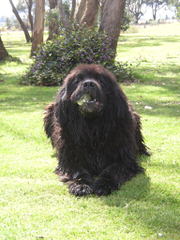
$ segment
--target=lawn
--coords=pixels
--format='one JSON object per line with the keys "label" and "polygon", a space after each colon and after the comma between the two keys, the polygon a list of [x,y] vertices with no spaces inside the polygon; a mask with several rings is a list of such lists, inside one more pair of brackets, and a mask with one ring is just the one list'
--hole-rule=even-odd
{"label": "lawn", "polygon": [[152,156],[143,160],[142,164],[146,170],[146,175],[140,175],[123,185],[120,190],[107,197],[98,197],[94,196],[79,198],[69,195],[66,186],[59,182],[53,171],[56,165],[54,153],[49,142],[44,135],[42,118],[45,105],[53,100],[58,88],[24,86],[18,85],[19,78],[31,62],[28,58],[30,45],[25,43],[23,35],[19,33],[3,33],[2,38],[10,54],[21,59],[22,63],[12,62],[0,63],[0,70],[0,183],[0,240],[36,240],[40,239],[51,240],[155,240],[160,239],[165,240],[179,240],[180,232],[180,193],[179,189],[180,129],[180,34],[176,29],[180,28],[180,24],[156,26],[144,28],[138,28],[138,32],[123,34],[119,41],[117,58],[132,63],[137,82],[132,84],[123,84],[122,87],[137,110],[142,115],[143,131],[147,145],[151,148]]}

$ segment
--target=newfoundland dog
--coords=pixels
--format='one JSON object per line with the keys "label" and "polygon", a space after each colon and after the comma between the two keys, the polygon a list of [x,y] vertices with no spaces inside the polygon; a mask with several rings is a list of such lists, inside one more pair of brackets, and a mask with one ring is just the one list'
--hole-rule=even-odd
{"label": "newfoundland dog", "polygon": [[143,172],[143,168],[138,163],[138,155],[145,154],[149,154],[143,140],[140,118],[128,102],[127,98],[117,83],[113,74],[100,65],[90,64],[82,64],[71,71],[64,80],[63,85],[57,96],[55,101],[46,107],[44,122],[45,131],[57,153],[58,165],[55,172],[60,176],[61,181],[68,183],[69,192],[77,196],[92,194],[101,195],[107,195],[129,180],[137,174]]}

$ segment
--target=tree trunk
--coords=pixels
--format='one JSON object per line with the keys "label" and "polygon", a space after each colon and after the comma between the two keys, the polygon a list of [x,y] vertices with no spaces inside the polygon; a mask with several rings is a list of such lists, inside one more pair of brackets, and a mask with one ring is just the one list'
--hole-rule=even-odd
{"label": "tree trunk", "polygon": [[72,0],[72,5],[70,17],[71,21],[75,18],[74,17],[76,6],[76,0]]}
{"label": "tree trunk", "polygon": [[12,10],[16,17],[25,35],[26,40],[27,42],[31,42],[31,38],[27,29],[27,28],[21,18],[12,0],[9,0],[10,3],[12,7]]}
{"label": "tree trunk", "polygon": [[139,12],[138,12],[134,14],[135,20],[135,24],[138,24],[141,16]]}
{"label": "tree trunk", "polygon": [[[54,35],[55,37],[58,33],[59,28],[58,23],[58,16],[52,15],[54,16],[50,16],[49,23],[49,35],[47,40],[50,40],[54,38]],[[57,0],[49,0],[50,11],[51,10],[57,8]]]}
{"label": "tree trunk", "polygon": [[83,24],[88,27],[92,27],[93,26],[96,19],[97,14],[98,10],[99,1],[97,0],[86,0],[85,12],[84,13],[80,22],[82,24]]}
{"label": "tree trunk", "polygon": [[57,0],[49,0],[49,3],[50,9],[53,9],[57,7]]}
{"label": "tree trunk", "polygon": [[44,24],[45,5],[45,0],[36,0],[35,13],[34,31],[33,32],[33,39],[31,51],[31,56],[33,56],[35,52],[36,51],[38,46],[43,42]]}
{"label": "tree trunk", "polygon": [[153,20],[156,21],[156,12],[154,12],[153,15]]}
{"label": "tree trunk", "polygon": [[26,3],[28,7],[28,17],[30,25],[31,30],[31,34],[33,34],[33,17],[32,12],[33,0],[30,0],[26,1]]}
{"label": "tree trunk", "polygon": [[2,61],[6,59],[9,55],[5,47],[1,38],[1,35],[0,37],[0,61]]}
{"label": "tree trunk", "polygon": [[100,31],[102,31],[106,33],[109,36],[111,43],[110,45],[114,54],[113,58],[114,57],[115,59],[117,44],[120,33],[120,28],[121,26],[124,13],[125,5],[126,0],[105,0],[104,4],[102,7],[102,17],[100,25]]}
{"label": "tree trunk", "polygon": [[155,7],[154,5],[154,9],[152,5],[152,10],[153,20],[156,21],[157,9],[156,5]]}
{"label": "tree trunk", "polygon": [[70,25],[69,19],[65,12],[62,0],[59,0],[59,4],[60,18],[62,24],[64,28],[68,28]]}
{"label": "tree trunk", "polygon": [[81,0],[80,4],[79,5],[78,9],[75,15],[75,21],[78,23],[80,23],[86,7],[86,1],[88,0]]}

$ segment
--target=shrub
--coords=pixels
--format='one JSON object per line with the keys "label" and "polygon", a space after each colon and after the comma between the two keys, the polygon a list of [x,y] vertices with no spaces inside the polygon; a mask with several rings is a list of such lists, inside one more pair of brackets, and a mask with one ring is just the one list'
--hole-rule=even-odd
{"label": "shrub", "polygon": [[68,32],[62,31],[61,32],[60,36],[52,41],[48,41],[41,46],[35,57],[34,62],[22,80],[22,84],[40,85],[49,86],[60,85],[62,81],[69,71],[77,65],[81,63],[92,63],[101,64],[106,67],[113,72],[114,72],[118,79],[122,79],[123,80],[128,78],[128,80],[132,78],[130,71],[127,71],[127,65],[117,63],[112,60],[112,51],[109,45],[109,39],[105,34],[97,32],[95,29],[79,28],[75,29]]}
{"label": "shrub", "polygon": [[129,15],[128,15],[126,11],[125,10],[124,16],[122,20],[121,29],[123,32],[127,31],[129,29],[131,20]]}

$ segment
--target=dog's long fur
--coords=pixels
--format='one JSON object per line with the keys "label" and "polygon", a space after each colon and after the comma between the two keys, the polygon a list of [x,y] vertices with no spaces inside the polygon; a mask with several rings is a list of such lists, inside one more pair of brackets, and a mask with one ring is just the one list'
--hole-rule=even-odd
{"label": "dog's long fur", "polygon": [[[57,96],[56,101],[46,107],[44,121],[45,131],[47,135],[51,140],[53,147],[57,150],[58,164],[56,172],[61,178],[62,181],[67,182],[69,186],[69,190],[72,194],[80,196],[89,194],[106,195],[115,190],[126,181],[130,179],[138,173],[143,172],[143,168],[139,166],[138,159],[138,155],[143,154],[149,155],[141,133],[141,124],[139,115],[133,110],[121,88],[119,87],[113,74],[101,66],[93,65],[81,65],[72,70],[65,80],[61,90]],[[74,95],[78,95],[79,88],[74,86],[78,78],[82,81],[92,78],[95,83],[96,87],[99,87],[96,94],[101,99],[102,109],[91,114],[85,114],[81,111],[77,103],[72,100]]]}

